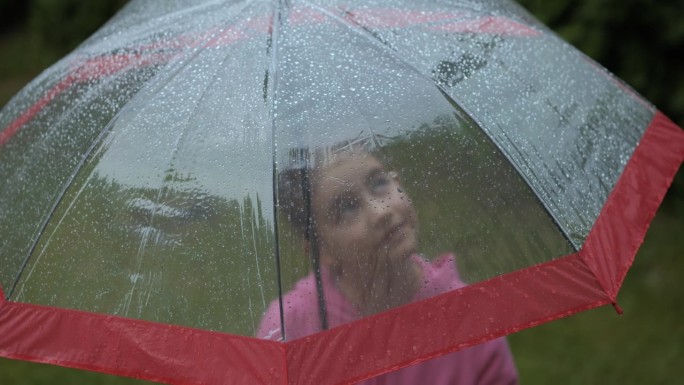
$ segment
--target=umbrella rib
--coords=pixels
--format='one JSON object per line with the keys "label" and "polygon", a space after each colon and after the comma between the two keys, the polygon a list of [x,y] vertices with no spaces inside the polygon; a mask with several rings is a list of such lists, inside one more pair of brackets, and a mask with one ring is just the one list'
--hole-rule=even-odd
{"label": "umbrella rib", "polygon": [[[525,181],[525,183],[535,196],[546,212],[551,218],[558,229],[575,252],[579,251],[581,245],[576,245],[572,238],[568,233],[566,229],[562,226],[560,221],[555,213],[547,203],[542,199],[541,194],[533,185],[529,178],[524,174],[519,166],[516,162],[510,161],[513,157],[509,152],[492,140],[497,148],[515,169],[520,177]],[[502,131],[503,135],[508,136],[503,129]],[[520,152],[518,148],[514,149]]]}
{"label": "umbrella rib", "polygon": [[278,40],[283,20],[283,15],[286,6],[283,0],[279,0],[274,8],[267,43],[267,53],[269,49],[271,58],[267,72],[265,75],[264,87],[265,87],[264,95],[269,104],[271,124],[272,174],[272,184],[274,211],[273,209],[274,235],[274,241],[275,245],[274,249],[276,268],[277,285],[279,304],[279,309],[281,340],[286,341],[286,334],[284,316],[283,291],[279,233],[278,194],[277,155],[275,104],[275,99],[277,95],[277,86],[278,74],[277,70],[278,50]]}
{"label": "umbrella rib", "polygon": [[516,170],[520,176],[546,211],[562,235],[573,250],[578,251],[579,249],[557,217],[554,213],[542,199],[539,192],[534,188],[526,176],[515,163],[511,161],[506,152],[486,131],[482,129],[483,125],[470,113],[453,99],[444,88],[422,72],[413,64],[399,56],[396,51],[389,47],[381,41],[371,32],[363,26],[346,19],[337,15],[325,8],[306,0],[299,0],[302,2],[315,9],[330,18],[348,27],[375,46],[388,54],[395,60],[402,64],[423,78],[427,78],[447,99],[451,103],[468,115],[468,117],[474,121],[479,129],[483,131],[485,135]]}

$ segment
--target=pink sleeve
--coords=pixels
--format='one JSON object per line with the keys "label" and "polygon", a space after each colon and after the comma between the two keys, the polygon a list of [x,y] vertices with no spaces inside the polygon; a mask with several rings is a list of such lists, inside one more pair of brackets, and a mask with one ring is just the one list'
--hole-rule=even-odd
{"label": "pink sleeve", "polygon": [[513,359],[512,355],[507,342],[505,338],[500,338],[486,343],[489,352],[487,355],[486,362],[482,362],[482,370],[478,377],[479,377],[478,385],[515,385],[519,383],[517,371]]}
{"label": "pink sleeve", "polygon": [[282,341],[281,321],[280,314],[280,306],[278,300],[273,300],[270,304],[261,321],[255,337],[259,338],[278,341]]}

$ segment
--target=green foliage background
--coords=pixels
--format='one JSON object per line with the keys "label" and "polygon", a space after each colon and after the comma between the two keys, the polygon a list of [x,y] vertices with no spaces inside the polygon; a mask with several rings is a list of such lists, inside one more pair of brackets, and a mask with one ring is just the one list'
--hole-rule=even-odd
{"label": "green foliage background", "polygon": [[[608,308],[594,310],[512,335],[509,339],[524,384],[673,384],[684,378],[684,321],[684,300],[680,293],[684,262],[684,173],[680,171],[650,229],[645,242],[618,298],[626,314],[618,316]],[[684,72],[677,57],[684,52],[684,0],[663,0],[655,2],[644,0],[519,0],[521,4],[564,38],[628,83],[678,124],[684,127]],[[28,1],[0,0],[0,106],[4,105],[23,85],[76,46],[92,33],[127,1],[123,0],[32,0]],[[49,366],[0,359],[0,384],[65,384],[69,383],[114,384],[143,382]]]}

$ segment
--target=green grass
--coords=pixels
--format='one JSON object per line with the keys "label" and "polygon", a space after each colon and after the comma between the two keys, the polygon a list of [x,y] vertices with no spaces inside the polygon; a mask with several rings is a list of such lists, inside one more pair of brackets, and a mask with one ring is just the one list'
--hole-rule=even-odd
{"label": "green grass", "polygon": [[4,385],[27,385],[66,384],[111,385],[132,385],[155,384],[152,382],[137,380],[91,372],[54,366],[46,364],[41,364],[5,359],[0,357],[0,382]]}

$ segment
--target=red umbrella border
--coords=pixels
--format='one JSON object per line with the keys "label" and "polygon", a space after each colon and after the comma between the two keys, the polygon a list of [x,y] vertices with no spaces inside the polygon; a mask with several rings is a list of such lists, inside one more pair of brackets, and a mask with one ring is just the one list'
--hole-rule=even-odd
{"label": "red umbrella border", "polygon": [[[350,384],[585,310],[612,303],[620,313],[616,300],[618,291],[661,201],[684,158],[684,132],[657,110],[654,117],[605,204],[580,251],[551,261],[507,274],[294,341],[278,342],[178,326],[68,309],[8,301],[0,287],[0,356],[173,384]],[[4,144],[54,98],[72,85],[86,81],[93,76],[102,77],[127,69],[168,61],[174,53],[154,52],[119,58],[96,58],[88,60],[55,86],[0,133],[0,146]],[[440,24],[463,32],[472,27],[479,32],[502,33],[490,19],[469,24]],[[518,24],[519,28],[507,28],[508,34],[535,35],[529,27]],[[416,24],[437,20],[416,18]],[[381,27],[384,21],[375,18]],[[388,27],[394,27],[387,18]]]}

